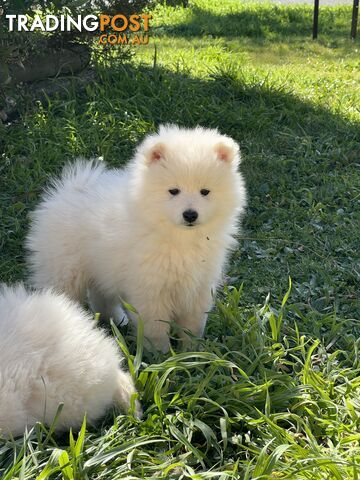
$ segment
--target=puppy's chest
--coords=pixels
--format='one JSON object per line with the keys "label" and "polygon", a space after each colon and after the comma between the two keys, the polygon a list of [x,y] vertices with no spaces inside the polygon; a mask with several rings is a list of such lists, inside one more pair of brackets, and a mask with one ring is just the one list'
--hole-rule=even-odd
{"label": "puppy's chest", "polygon": [[200,285],[204,283],[212,282],[214,276],[216,276],[221,265],[223,257],[221,250],[218,245],[207,243],[211,242],[205,238],[202,242],[192,243],[179,245],[174,242],[164,244],[160,244],[143,256],[141,268],[145,269],[147,275],[153,275],[155,280],[162,283],[168,287],[181,288],[181,285],[194,286]]}

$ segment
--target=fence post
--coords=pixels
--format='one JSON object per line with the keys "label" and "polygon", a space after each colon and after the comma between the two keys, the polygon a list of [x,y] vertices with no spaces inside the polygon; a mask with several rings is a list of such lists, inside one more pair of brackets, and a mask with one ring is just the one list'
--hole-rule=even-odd
{"label": "fence post", "polygon": [[318,25],[319,7],[319,0],[314,0],[314,4],[313,21],[313,33],[312,35],[313,39],[316,39],[318,35]]}
{"label": "fence post", "polygon": [[357,25],[359,8],[359,0],[354,0],[353,5],[352,17],[351,30],[351,38],[354,39],[356,38],[357,29]]}

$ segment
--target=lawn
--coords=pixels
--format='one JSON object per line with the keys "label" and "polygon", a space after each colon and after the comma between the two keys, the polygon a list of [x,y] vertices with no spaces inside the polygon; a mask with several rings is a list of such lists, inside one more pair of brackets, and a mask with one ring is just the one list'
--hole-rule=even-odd
{"label": "lawn", "polygon": [[68,86],[60,95],[37,102],[23,89],[19,117],[9,125],[0,125],[0,281],[13,282],[26,277],[23,243],[30,213],[49,177],[75,156],[101,156],[112,166],[125,164],[139,141],[163,122],[216,127],[240,142],[243,158],[242,168],[249,190],[249,206],[239,238],[239,247],[232,256],[224,289],[220,293],[198,351],[167,355],[144,353],[126,331],[114,331],[136,377],[144,410],[143,421],[111,411],[101,425],[87,427],[87,433],[57,436],[41,425],[23,439],[0,441],[0,479],[81,479],[204,478],[344,480],[360,478],[360,311],[359,294],[360,260],[360,68],[359,41],[349,41],[351,11],[350,7],[320,7],[319,41],[311,41],[311,7],[286,7],[254,2],[195,0],[188,8],[159,6],[154,9],[149,45],[137,47],[132,59],[123,63],[118,55],[95,62],[96,81],[83,88]]}

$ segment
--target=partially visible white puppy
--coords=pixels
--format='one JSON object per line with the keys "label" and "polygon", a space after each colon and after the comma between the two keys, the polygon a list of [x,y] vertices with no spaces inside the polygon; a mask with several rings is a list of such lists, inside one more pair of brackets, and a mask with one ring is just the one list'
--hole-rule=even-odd
{"label": "partially visible white puppy", "polygon": [[121,298],[135,307],[144,321],[144,335],[156,347],[165,352],[169,349],[169,325],[172,320],[197,336],[203,335],[207,313],[212,306],[212,295],[220,281],[227,253],[236,243],[233,237],[237,230],[237,222],[245,207],[246,195],[243,178],[237,169],[240,161],[239,147],[232,139],[214,130],[200,128],[184,129],[173,126],[162,126],[158,134],[148,136],[140,146],[127,169],[107,171],[101,163],[80,161],[65,169],[60,180],[55,181],[34,213],[31,227],[27,240],[33,283],[39,287],[50,285],[67,293],[77,300],[84,301],[88,287],[91,291],[91,302],[95,310],[119,320],[122,314],[119,304]]}
{"label": "partially visible white puppy", "polygon": [[[29,293],[20,285],[13,288],[3,287],[0,291],[0,436],[17,435],[23,434],[26,426],[31,428],[38,420],[51,425],[60,403],[64,404],[56,426],[56,430],[64,430],[70,427],[77,428],[81,425],[85,413],[90,424],[99,419],[114,402],[119,404],[125,411],[129,409],[131,397],[135,390],[131,377],[120,368],[121,357],[114,341],[94,326],[94,322],[81,308],[62,295],[56,295],[50,291],[35,293]],[[137,416],[141,414],[138,404]]]}

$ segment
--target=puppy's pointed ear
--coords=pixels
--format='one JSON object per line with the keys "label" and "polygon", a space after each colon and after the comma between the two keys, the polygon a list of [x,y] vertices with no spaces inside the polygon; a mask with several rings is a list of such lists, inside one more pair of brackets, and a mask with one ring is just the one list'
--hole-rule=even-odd
{"label": "puppy's pointed ear", "polygon": [[218,160],[225,163],[232,164],[236,164],[240,163],[240,151],[239,147],[236,142],[229,138],[226,137],[214,146],[214,147]]}
{"label": "puppy's pointed ear", "polygon": [[164,143],[159,142],[149,148],[145,153],[146,162],[149,164],[152,164],[164,159],[165,159],[166,151],[166,147]]}

